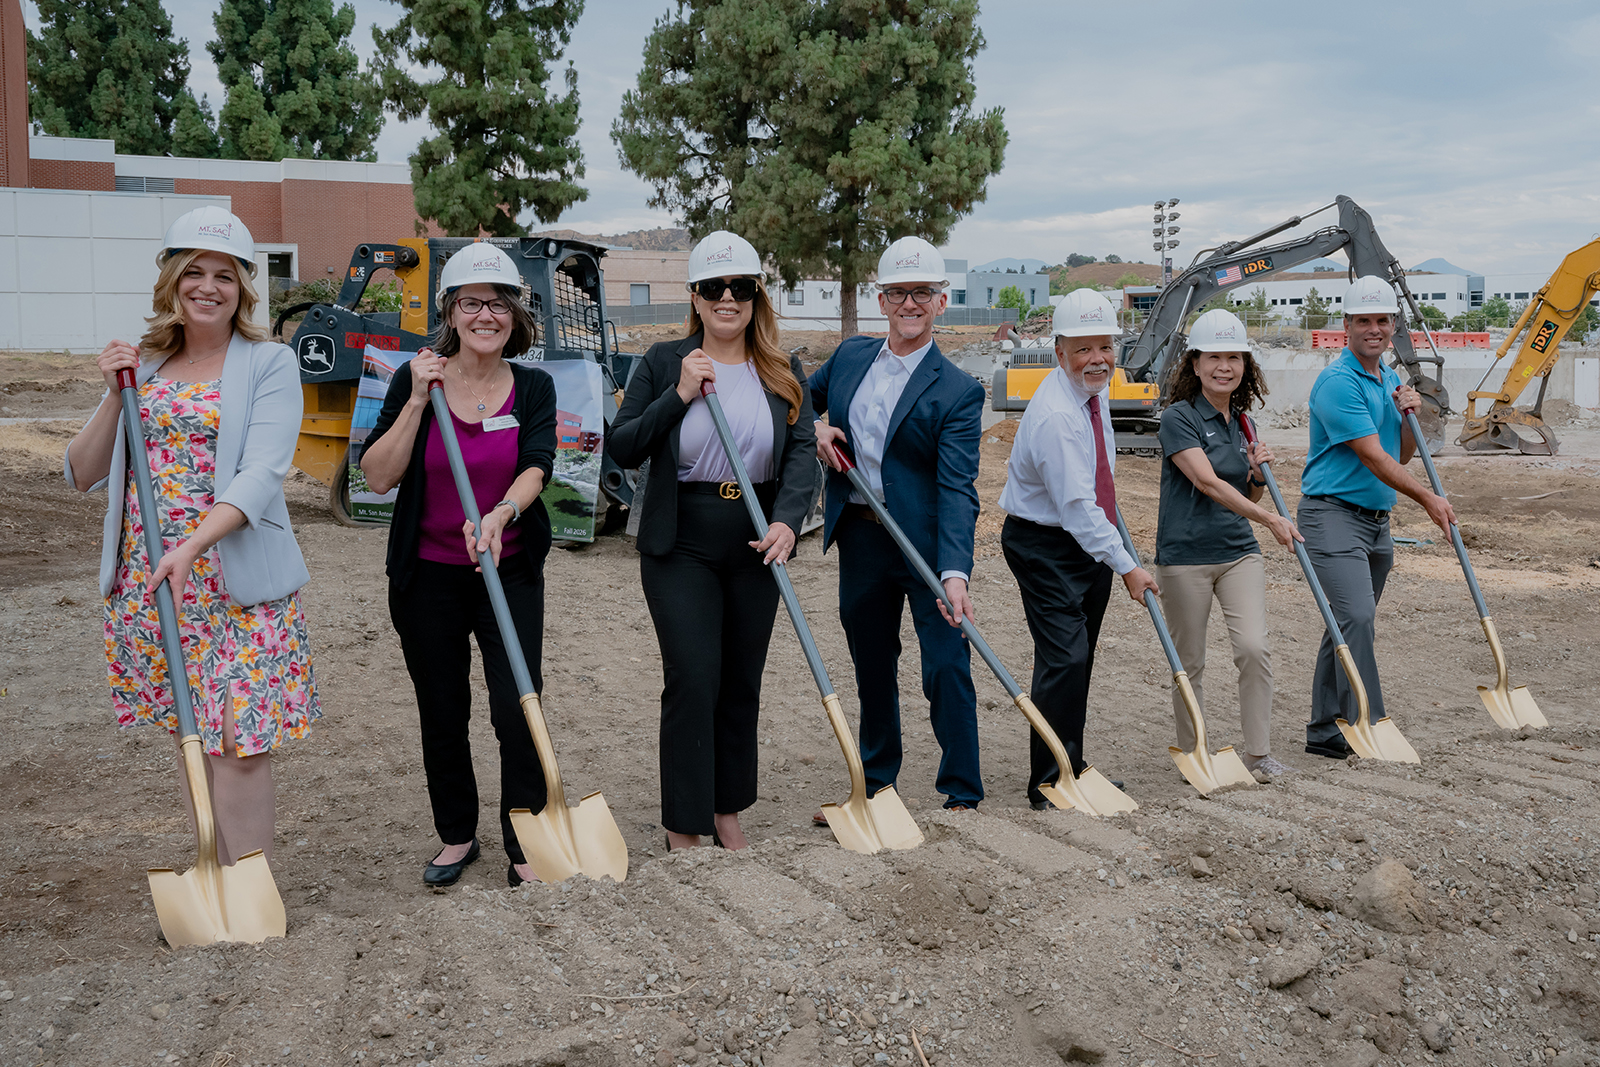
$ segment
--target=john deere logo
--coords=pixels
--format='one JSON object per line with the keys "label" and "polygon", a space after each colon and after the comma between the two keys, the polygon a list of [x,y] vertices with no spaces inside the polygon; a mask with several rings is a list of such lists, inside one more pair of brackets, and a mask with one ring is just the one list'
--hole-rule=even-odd
{"label": "john deere logo", "polygon": [[199,226],[197,230],[197,236],[218,238],[224,240],[231,240],[231,233],[232,227],[231,223],[212,223]]}
{"label": "john deere logo", "polygon": [[711,251],[705,256],[705,263],[708,265],[731,262],[734,257],[734,248],[730,243],[728,246]]}
{"label": "john deere logo", "polygon": [[296,348],[302,374],[309,376],[321,375],[333,371],[335,350],[333,337],[322,334],[306,334],[297,337]]}

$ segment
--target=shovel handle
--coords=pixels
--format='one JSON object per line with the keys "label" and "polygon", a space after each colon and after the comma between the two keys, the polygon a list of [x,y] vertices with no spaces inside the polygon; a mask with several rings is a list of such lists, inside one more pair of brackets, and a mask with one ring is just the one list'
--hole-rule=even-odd
{"label": "shovel handle", "polygon": [[[845,449],[837,445],[830,445],[831,450],[841,469],[858,493],[865,499],[917,574],[954,617],[956,612],[942,583],[882,503],[878,500],[865,479],[856,468]],[[960,629],[988,666],[1014,702],[1022,695],[1022,690],[984,639],[970,618],[961,617]]]}
{"label": "shovel handle", "polygon": [[[706,401],[717,433],[733,472],[759,541],[767,536],[769,528],[723,410],[713,382],[703,379],[700,388],[701,395]],[[819,650],[805,618],[784,563],[774,561],[769,566],[815,682],[825,702],[834,692]]]}
{"label": "shovel handle", "polygon": [[[1457,524],[1452,522],[1449,530],[1452,542],[1480,619],[1489,616],[1487,606],[1478,584]],[[1423,462],[1435,495],[1444,496],[1445,492],[1416,414],[1413,410],[1405,413],[1407,424],[1412,434],[1418,454]]]}
{"label": "shovel handle", "polygon": [[[136,387],[136,379],[133,370],[125,369],[117,371],[117,381],[126,429],[127,463],[134,476],[143,530],[148,570],[152,573],[165,553]],[[199,735],[178,626],[176,606],[170,582],[164,581],[154,590],[163,644],[179,727],[180,739]]]}

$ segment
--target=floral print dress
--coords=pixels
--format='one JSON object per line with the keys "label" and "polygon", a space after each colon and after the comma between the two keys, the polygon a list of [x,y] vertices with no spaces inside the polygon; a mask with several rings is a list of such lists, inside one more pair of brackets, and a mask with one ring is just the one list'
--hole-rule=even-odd
{"label": "floral print dress", "polygon": [[[224,711],[231,708],[239,757],[269,752],[287,738],[303,738],[321,714],[311,668],[307,630],[298,594],[245,608],[227,597],[216,545],[196,559],[179,612],[179,629],[202,742],[210,755],[222,755]],[[215,452],[220,415],[220,381],[178,382],[152,376],[139,390],[148,456],[130,458],[130,462],[149,462],[165,551],[171,551],[194,533],[214,505]],[[112,590],[106,601],[105,643],[109,679],[119,724],[125,727],[160,721],[175,734],[177,725],[156,603],[145,587],[149,568],[136,486],[130,465],[126,485],[118,561]]]}

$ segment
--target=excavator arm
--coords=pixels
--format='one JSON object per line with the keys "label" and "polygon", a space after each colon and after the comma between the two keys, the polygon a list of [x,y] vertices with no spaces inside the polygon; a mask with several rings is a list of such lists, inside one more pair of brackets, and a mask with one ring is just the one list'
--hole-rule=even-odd
{"label": "excavator arm", "polygon": [[[1186,338],[1183,328],[1189,314],[1219,294],[1254,281],[1259,281],[1309,261],[1343,251],[1350,262],[1349,276],[1374,275],[1385,279],[1409,296],[1402,267],[1381,242],[1369,214],[1348,197],[1340,196],[1333,203],[1302,216],[1298,215],[1249,237],[1205,251],[1159,294],[1139,335],[1124,347],[1118,362],[1132,381],[1159,383],[1164,406],[1171,362],[1185,350]],[[1403,310],[1397,319],[1393,343],[1398,368],[1403,367],[1425,400],[1422,422],[1431,445],[1442,441],[1443,415],[1449,411],[1448,395],[1439,378],[1441,361],[1436,354],[1420,355],[1414,350]],[[1263,247],[1260,242],[1301,224],[1307,218],[1337,206],[1339,223],[1297,239]],[[1436,364],[1432,377],[1421,372],[1423,362]]]}
{"label": "excavator arm", "polygon": [[[1600,287],[1600,238],[1570,253],[1526,307],[1495,354],[1495,360],[1476,389],[1469,392],[1465,424],[1457,442],[1470,451],[1519,450],[1524,454],[1554,455],[1560,443],[1541,415],[1549,375],[1559,358],[1559,344]],[[1522,343],[1498,390],[1484,390],[1481,386],[1520,338]],[[1535,377],[1540,378],[1539,394],[1531,410],[1519,411],[1514,403]],[[1540,435],[1538,443],[1519,437],[1517,426],[1527,427]],[[1487,410],[1479,414],[1476,408],[1479,400],[1490,402]]]}

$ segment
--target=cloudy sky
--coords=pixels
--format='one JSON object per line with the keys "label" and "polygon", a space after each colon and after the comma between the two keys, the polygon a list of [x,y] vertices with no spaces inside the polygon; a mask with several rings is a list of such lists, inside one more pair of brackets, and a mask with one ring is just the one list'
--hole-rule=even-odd
{"label": "cloudy sky", "polygon": [[[1528,4],[1466,0],[1355,0],[1315,5],[1262,0],[1201,4],[1165,0],[1129,5],[1073,0],[983,0],[981,21],[988,44],[974,70],[980,107],[1003,107],[1011,139],[1003,172],[989,180],[989,198],[955,228],[946,251],[976,263],[1009,255],[1058,262],[1071,252],[1151,260],[1151,203],[1181,197],[1180,263],[1203,247],[1250,233],[1348,194],[1374,214],[1387,246],[1408,266],[1438,255],[1475,272],[1550,271],[1565,253],[1595,237],[1600,225],[1600,10],[1591,0],[1541,0]],[[647,206],[648,187],[620,168],[609,132],[623,93],[634,85],[643,43],[654,21],[675,6],[671,0],[589,0],[568,53],[579,71],[589,198],[560,220],[565,227],[608,233],[673,222]],[[179,34],[190,40],[194,86],[220,104],[221,89],[203,45],[213,34],[206,0],[165,0]],[[392,25],[400,9],[386,0],[357,0],[357,51],[371,55],[370,24]],[[380,140],[380,160],[404,161],[423,131],[390,119]],[[29,24],[37,27],[37,9],[25,2]]]}

